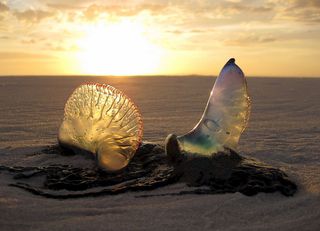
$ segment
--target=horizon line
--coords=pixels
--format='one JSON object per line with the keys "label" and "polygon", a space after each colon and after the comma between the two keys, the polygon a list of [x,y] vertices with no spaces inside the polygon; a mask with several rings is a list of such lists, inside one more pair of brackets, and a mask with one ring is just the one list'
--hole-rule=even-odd
{"label": "horizon line", "polygon": [[[0,78],[13,77],[21,77],[26,78],[35,77],[39,78],[44,77],[71,77],[69,78],[76,77],[109,77],[113,78],[122,77],[202,77],[200,78],[205,77],[205,78],[210,77],[216,77],[219,75],[211,75],[191,74],[172,74],[166,75],[162,74],[142,75],[92,75],[78,74],[80,75],[66,74],[67,75],[59,74],[60,75],[49,74],[43,75],[37,74],[35,75],[0,75]],[[320,78],[320,76],[272,76],[252,75],[244,75],[248,78]]]}

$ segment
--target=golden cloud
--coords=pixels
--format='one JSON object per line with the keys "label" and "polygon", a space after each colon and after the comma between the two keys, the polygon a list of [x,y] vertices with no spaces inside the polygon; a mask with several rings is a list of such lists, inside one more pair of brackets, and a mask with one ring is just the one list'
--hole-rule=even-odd
{"label": "golden cloud", "polygon": [[40,21],[46,18],[51,17],[55,14],[54,13],[49,11],[37,10],[28,10],[24,11],[16,11],[13,13],[16,18],[22,21],[30,22],[35,23]]}
{"label": "golden cloud", "polygon": [[9,11],[9,7],[5,4],[0,2],[0,12]]}

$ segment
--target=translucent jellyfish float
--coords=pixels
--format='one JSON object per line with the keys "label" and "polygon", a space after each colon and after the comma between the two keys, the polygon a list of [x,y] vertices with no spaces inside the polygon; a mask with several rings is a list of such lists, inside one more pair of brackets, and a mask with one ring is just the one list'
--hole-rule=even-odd
{"label": "translucent jellyfish float", "polygon": [[218,152],[222,152],[226,149],[236,150],[240,137],[247,125],[250,112],[250,99],[248,95],[246,80],[242,71],[235,63],[235,59],[231,58],[225,65],[217,78],[210,95],[207,105],[201,118],[197,125],[188,133],[182,136],[178,136],[171,134],[166,138],[166,154],[172,159],[176,159],[182,156],[190,156],[194,155],[199,156],[209,156]]}
{"label": "translucent jellyfish float", "polygon": [[129,162],[134,155],[141,142],[143,132],[143,128],[141,116],[135,104],[125,95],[119,90],[109,85],[91,84],[85,84],[78,87],[72,94],[67,101],[64,111],[64,118],[59,130],[58,140],[61,146],[75,150],[76,152],[83,151],[88,152],[95,156],[98,164],[102,169],[111,172],[123,169]]}

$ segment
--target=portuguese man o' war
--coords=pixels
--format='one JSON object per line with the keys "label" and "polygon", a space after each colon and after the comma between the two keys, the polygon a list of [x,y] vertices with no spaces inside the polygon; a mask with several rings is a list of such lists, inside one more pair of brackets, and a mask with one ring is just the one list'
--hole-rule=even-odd
{"label": "portuguese man o' war", "polygon": [[[207,194],[239,192],[249,196],[262,192],[271,192],[280,191],[283,195],[292,196],[297,190],[296,184],[290,181],[284,172],[253,159],[241,156],[236,150],[240,137],[247,124],[250,112],[250,101],[243,72],[235,63],[235,59],[230,59],[223,68],[215,83],[202,117],[193,130],[183,136],[169,135],[166,140],[165,146],[148,142],[141,143],[142,135],[142,122],[140,113],[134,103],[120,91],[108,85],[86,84],[79,86],[68,99],[65,108],[64,119],[60,127],[58,139],[59,143],[63,148],[57,145],[46,148],[35,156],[43,160],[41,154],[52,154],[61,163],[35,167],[11,166],[0,166],[0,172],[6,171],[14,175],[14,182],[8,185],[24,189],[34,194],[50,198],[64,199],[105,195],[112,195],[129,191],[148,190],[178,182],[184,182],[191,186],[200,188],[169,194],[147,194],[141,196],[183,195],[191,193],[198,194]],[[73,158],[59,160],[59,156],[70,155],[69,148],[76,153],[88,152],[95,157],[99,165],[104,171],[97,171],[96,166],[92,165],[84,167],[73,166]],[[117,171],[126,168],[126,171]],[[38,179],[43,176],[43,180]]]}
{"label": "portuguese man o' war", "polygon": [[100,167],[105,170],[111,172],[123,169],[129,162],[134,155],[141,142],[143,132],[142,119],[140,114],[134,103],[125,95],[119,90],[109,85],[93,84],[85,84],[78,87],[72,94],[67,101],[64,111],[64,118],[59,130],[58,140],[61,146],[78,151],[83,151],[88,152],[94,155]]}
{"label": "portuguese man o' war", "polygon": [[182,136],[178,136],[171,134],[166,138],[166,152],[170,159],[177,159],[182,154],[189,156],[192,155],[209,156],[218,152],[222,152],[226,149],[236,150],[240,137],[247,125],[250,113],[250,99],[248,94],[246,81],[243,72],[235,63],[235,59],[231,58],[224,66],[215,82],[209,98],[208,102],[201,119],[195,127],[188,133]]}

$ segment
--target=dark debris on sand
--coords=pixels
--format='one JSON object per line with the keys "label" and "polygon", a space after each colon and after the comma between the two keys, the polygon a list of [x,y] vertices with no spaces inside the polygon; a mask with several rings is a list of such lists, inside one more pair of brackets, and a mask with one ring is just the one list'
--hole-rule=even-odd
{"label": "dark debris on sand", "polygon": [[[240,192],[247,196],[251,196],[261,192],[269,193],[278,191],[287,196],[292,196],[297,190],[297,186],[289,180],[287,176],[283,171],[269,166],[256,160],[243,157],[231,150],[225,153],[219,153],[209,158],[198,158],[183,161],[179,164],[173,165],[169,163],[165,154],[163,147],[157,144],[149,143],[144,143],[138,150],[136,154],[126,169],[117,173],[107,173],[97,168],[81,168],[69,165],[52,165],[41,167],[32,167],[0,166],[0,173],[7,172],[13,176],[13,182],[9,185],[26,190],[34,194],[50,198],[64,199],[105,195],[112,195],[126,192],[127,191],[136,191],[149,190],[177,182],[185,182],[188,186],[199,187],[198,189],[171,194],[173,195],[194,194],[211,194]],[[70,152],[62,149],[58,146],[52,146],[43,150],[40,155],[72,155]],[[146,195],[141,197],[154,196],[162,196],[160,195]]]}

